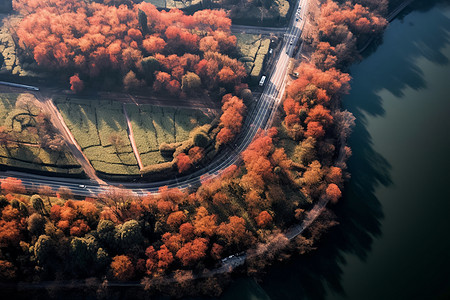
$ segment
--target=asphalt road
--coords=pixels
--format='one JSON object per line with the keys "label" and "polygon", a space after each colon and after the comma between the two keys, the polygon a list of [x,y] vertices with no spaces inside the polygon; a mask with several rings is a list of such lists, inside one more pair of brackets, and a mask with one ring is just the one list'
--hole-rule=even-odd
{"label": "asphalt road", "polygon": [[[260,128],[266,128],[270,127],[272,119],[280,103],[285,87],[285,80],[289,61],[299,40],[305,22],[308,0],[296,0],[295,9],[301,7],[299,19],[296,15],[295,10],[283,39],[282,47],[273,70],[272,74],[268,74],[263,92],[255,104],[251,108],[246,118],[241,131],[234,144],[228,146],[227,151],[223,151],[208,165],[192,174],[161,181],[146,183],[109,182],[110,184],[122,186],[138,196],[146,195],[150,192],[157,192],[161,186],[176,187],[183,189],[198,185],[202,181],[219,176],[228,167],[239,162],[241,153],[248,147]],[[26,188],[37,188],[43,185],[49,186],[55,191],[62,187],[69,188],[75,196],[93,196],[109,190],[110,186],[101,184],[87,179],[79,179],[43,176],[11,171],[0,172],[0,178],[13,177],[21,179]]]}

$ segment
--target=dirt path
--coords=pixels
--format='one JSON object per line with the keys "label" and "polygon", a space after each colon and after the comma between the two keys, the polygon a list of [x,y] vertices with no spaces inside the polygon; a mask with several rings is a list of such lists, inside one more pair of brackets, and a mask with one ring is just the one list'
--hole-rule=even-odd
{"label": "dirt path", "polygon": [[126,108],[126,104],[124,102],[123,105],[123,112],[125,116],[127,122],[128,132],[129,139],[135,156],[138,163],[139,168],[141,171],[144,167],[143,163],[142,163],[140,155],[135,142],[134,135],[131,122],[128,115]]}
{"label": "dirt path", "polygon": [[97,176],[95,170],[87,158],[82,151],[81,147],[79,145],[76,141],[73,135],[65,123],[62,116],[54,104],[51,98],[43,97],[36,96],[39,100],[41,104],[41,108],[50,115],[52,123],[59,131],[64,138],[67,145],[72,154],[82,167],[88,177],[96,182],[101,185],[106,185],[106,183]]}

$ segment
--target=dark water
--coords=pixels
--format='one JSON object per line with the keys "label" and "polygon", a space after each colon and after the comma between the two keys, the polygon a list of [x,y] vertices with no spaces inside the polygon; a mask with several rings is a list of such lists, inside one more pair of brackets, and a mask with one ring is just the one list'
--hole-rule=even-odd
{"label": "dark water", "polygon": [[431,5],[431,1],[422,1],[428,3],[428,8],[413,11],[400,20],[394,21],[386,31],[383,42],[370,56],[350,70],[353,78],[351,94],[344,98],[344,106],[357,116],[357,125],[350,141],[354,154],[349,163],[352,179],[347,185],[344,199],[334,209],[341,224],[325,236],[317,251],[306,256],[292,260],[287,264],[272,268],[260,284],[250,279],[239,280],[226,291],[223,299],[401,299],[450,299],[450,72],[450,5],[443,3]]}

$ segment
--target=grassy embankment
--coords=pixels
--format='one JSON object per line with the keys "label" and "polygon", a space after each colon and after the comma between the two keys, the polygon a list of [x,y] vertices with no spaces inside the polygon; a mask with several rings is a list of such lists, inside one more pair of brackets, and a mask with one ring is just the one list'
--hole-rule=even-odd
{"label": "grassy embankment", "polygon": [[81,175],[83,171],[78,163],[66,148],[63,146],[61,151],[48,149],[41,146],[40,142],[40,138],[37,132],[35,117],[39,114],[39,109],[31,104],[29,106],[25,106],[23,101],[16,102],[19,96],[24,97],[24,94],[0,94],[0,127],[3,127],[8,136],[8,142],[0,144],[0,165],[16,168],[27,169],[35,171],[44,171],[67,175]]}

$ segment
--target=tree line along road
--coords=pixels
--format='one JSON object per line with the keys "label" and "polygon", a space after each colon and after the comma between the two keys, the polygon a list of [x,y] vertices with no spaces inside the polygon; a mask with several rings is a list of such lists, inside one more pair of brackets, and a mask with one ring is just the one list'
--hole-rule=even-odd
{"label": "tree line along road", "polygon": [[[268,74],[263,93],[248,113],[240,133],[234,142],[235,146],[230,146],[216,156],[210,164],[191,174],[166,180],[146,183],[114,182],[104,182],[94,174],[95,182],[91,180],[43,176],[11,171],[0,172],[0,178],[13,177],[20,179],[26,188],[34,188],[45,184],[55,190],[62,187],[70,189],[75,196],[94,196],[105,192],[110,188],[108,184],[120,186],[129,190],[137,196],[145,195],[151,192],[157,192],[160,187],[178,188],[183,189],[199,185],[201,180],[205,180],[217,177],[228,167],[239,162],[241,153],[248,147],[260,128],[268,128],[277,109],[284,91],[288,63],[300,38],[304,24],[308,4],[308,0],[298,0],[294,5],[294,12],[283,37],[282,46],[275,63],[272,74]],[[36,96],[42,99],[40,92],[35,92]],[[77,149],[71,149],[77,153]]]}

